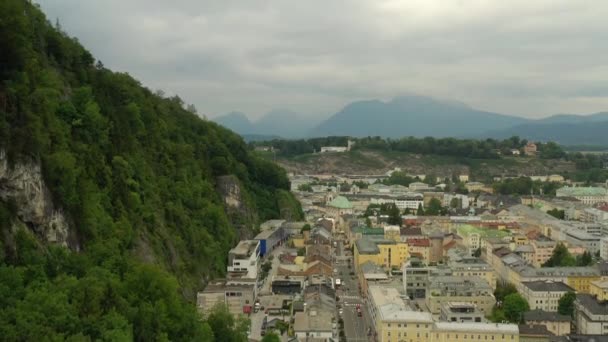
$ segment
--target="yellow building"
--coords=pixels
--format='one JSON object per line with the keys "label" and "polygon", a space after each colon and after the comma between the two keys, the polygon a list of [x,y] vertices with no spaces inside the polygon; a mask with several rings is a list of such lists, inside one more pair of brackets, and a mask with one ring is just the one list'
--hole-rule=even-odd
{"label": "yellow building", "polygon": [[433,323],[433,319],[431,314],[427,312],[418,312],[411,309],[403,300],[400,294],[395,288],[376,286],[370,286],[368,292],[370,314],[373,325],[375,326],[379,341],[388,342],[415,341],[430,341]]}
{"label": "yellow building", "polygon": [[468,342],[475,341],[510,341],[519,342],[519,329],[517,324],[478,323],[448,322],[436,322],[433,327],[432,336],[428,341],[439,342],[457,342],[464,341]]}
{"label": "yellow building", "polygon": [[588,275],[590,274],[572,274],[567,276],[567,285],[575,289],[577,293],[590,293],[591,283],[596,281],[601,280],[601,276],[598,274]]}
{"label": "yellow building", "polygon": [[604,300],[608,300],[608,280],[604,279],[600,280],[592,281],[589,286],[589,294],[596,296],[598,300],[602,301]]}
{"label": "yellow building", "polygon": [[362,264],[369,261],[387,268],[401,268],[402,264],[409,258],[409,251],[407,243],[399,242],[392,240],[380,240],[365,238],[365,237],[356,241],[354,245],[354,258],[355,268],[357,271]]}
{"label": "yellow building", "polygon": [[304,248],[305,246],[305,240],[303,236],[299,237],[295,237],[291,239],[292,243],[294,248]]}

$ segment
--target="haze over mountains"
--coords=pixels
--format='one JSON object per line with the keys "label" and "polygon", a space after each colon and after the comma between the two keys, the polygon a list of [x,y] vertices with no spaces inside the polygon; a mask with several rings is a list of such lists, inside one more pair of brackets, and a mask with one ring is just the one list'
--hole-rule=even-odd
{"label": "haze over mountains", "polygon": [[348,104],[338,112],[319,122],[288,110],[275,110],[252,122],[244,113],[234,112],[219,117],[214,120],[251,140],[277,137],[292,138],[327,136],[378,136],[396,138],[406,136],[424,137],[429,136],[438,137],[503,138],[517,135],[523,138],[541,141],[551,140],[566,145],[608,145],[608,112],[587,115],[559,114],[541,119],[529,119],[517,116],[478,110],[460,102],[442,100],[424,96],[407,95],[397,97],[389,101],[373,100],[356,101]]}

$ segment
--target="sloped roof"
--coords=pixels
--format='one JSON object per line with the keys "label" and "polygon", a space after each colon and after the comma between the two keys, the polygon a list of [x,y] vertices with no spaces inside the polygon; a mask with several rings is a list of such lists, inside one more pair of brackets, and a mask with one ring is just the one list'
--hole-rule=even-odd
{"label": "sloped roof", "polygon": [[328,205],[328,206],[340,209],[352,209],[353,207],[349,200],[346,197],[342,196],[337,196],[336,198],[331,201]]}
{"label": "sloped roof", "polygon": [[599,187],[564,187],[557,190],[557,193],[559,197],[566,196],[604,196],[608,195],[608,189],[603,188]]}
{"label": "sloped roof", "polygon": [[524,319],[526,322],[533,321],[548,321],[557,322],[559,321],[564,322],[571,321],[571,317],[566,315],[562,315],[556,312],[551,312],[540,310],[532,310],[524,313]]}

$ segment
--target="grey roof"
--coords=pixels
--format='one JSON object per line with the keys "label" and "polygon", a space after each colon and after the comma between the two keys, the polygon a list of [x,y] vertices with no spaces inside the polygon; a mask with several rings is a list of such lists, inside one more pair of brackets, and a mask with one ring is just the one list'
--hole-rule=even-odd
{"label": "grey roof", "polygon": [[566,292],[570,291],[574,292],[574,289],[570,287],[562,282],[546,281],[533,281],[531,282],[522,282],[522,286],[523,285],[527,287],[531,290],[537,292]]}
{"label": "grey roof", "polygon": [[527,322],[550,321],[553,322],[561,322],[572,321],[571,317],[566,315],[562,315],[556,312],[549,312],[537,309],[530,311],[524,313],[524,320]]}
{"label": "grey roof", "polygon": [[547,330],[547,327],[543,325],[519,325],[519,331],[520,335],[545,336],[553,336],[554,334]]}
{"label": "grey roof", "polygon": [[373,239],[369,237],[364,237],[356,240],[356,247],[360,254],[375,254],[379,253],[379,248],[376,246],[379,244],[396,244],[395,240],[388,240],[383,238],[377,239]]}
{"label": "grey roof", "polygon": [[379,252],[379,250],[375,242],[367,238],[361,238],[356,241],[356,245],[357,249],[360,254],[375,254]]}
{"label": "grey roof", "polygon": [[593,296],[589,294],[576,294],[577,302],[588,310],[595,315],[608,315],[608,301],[599,301]]}
{"label": "grey roof", "polygon": [[412,227],[408,228],[406,227],[402,227],[400,230],[400,235],[411,236],[415,236],[422,235],[422,229],[419,227]]}
{"label": "grey roof", "polygon": [[521,246],[517,246],[514,251],[516,253],[520,252],[521,253],[533,253],[534,251],[534,247],[531,245],[519,245]]}
{"label": "grey roof", "polygon": [[367,261],[361,265],[361,272],[364,274],[386,274],[382,267],[370,261]]}

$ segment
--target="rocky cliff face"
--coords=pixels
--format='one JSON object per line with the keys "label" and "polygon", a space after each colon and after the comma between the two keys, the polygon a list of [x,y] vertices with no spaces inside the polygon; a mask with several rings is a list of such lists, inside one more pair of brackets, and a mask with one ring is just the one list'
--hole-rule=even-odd
{"label": "rocky cliff face", "polygon": [[216,189],[223,199],[226,212],[232,223],[238,230],[239,238],[251,238],[251,231],[254,227],[254,223],[257,219],[255,212],[248,203],[246,193],[242,190],[240,182],[236,176],[233,175],[219,176],[216,181]]}
{"label": "rocky cliff face", "polygon": [[77,243],[69,243],[71,234],[69,225],[62,210],[54,205],[50,191],[44,183],[39,164],[32,162],[25,163],[21,162],[11,165],[7,159],[5,151],[0,150],[0,199],[7,202],[12,201],[17,209],[17,217],[43,241],[78,249]]}

